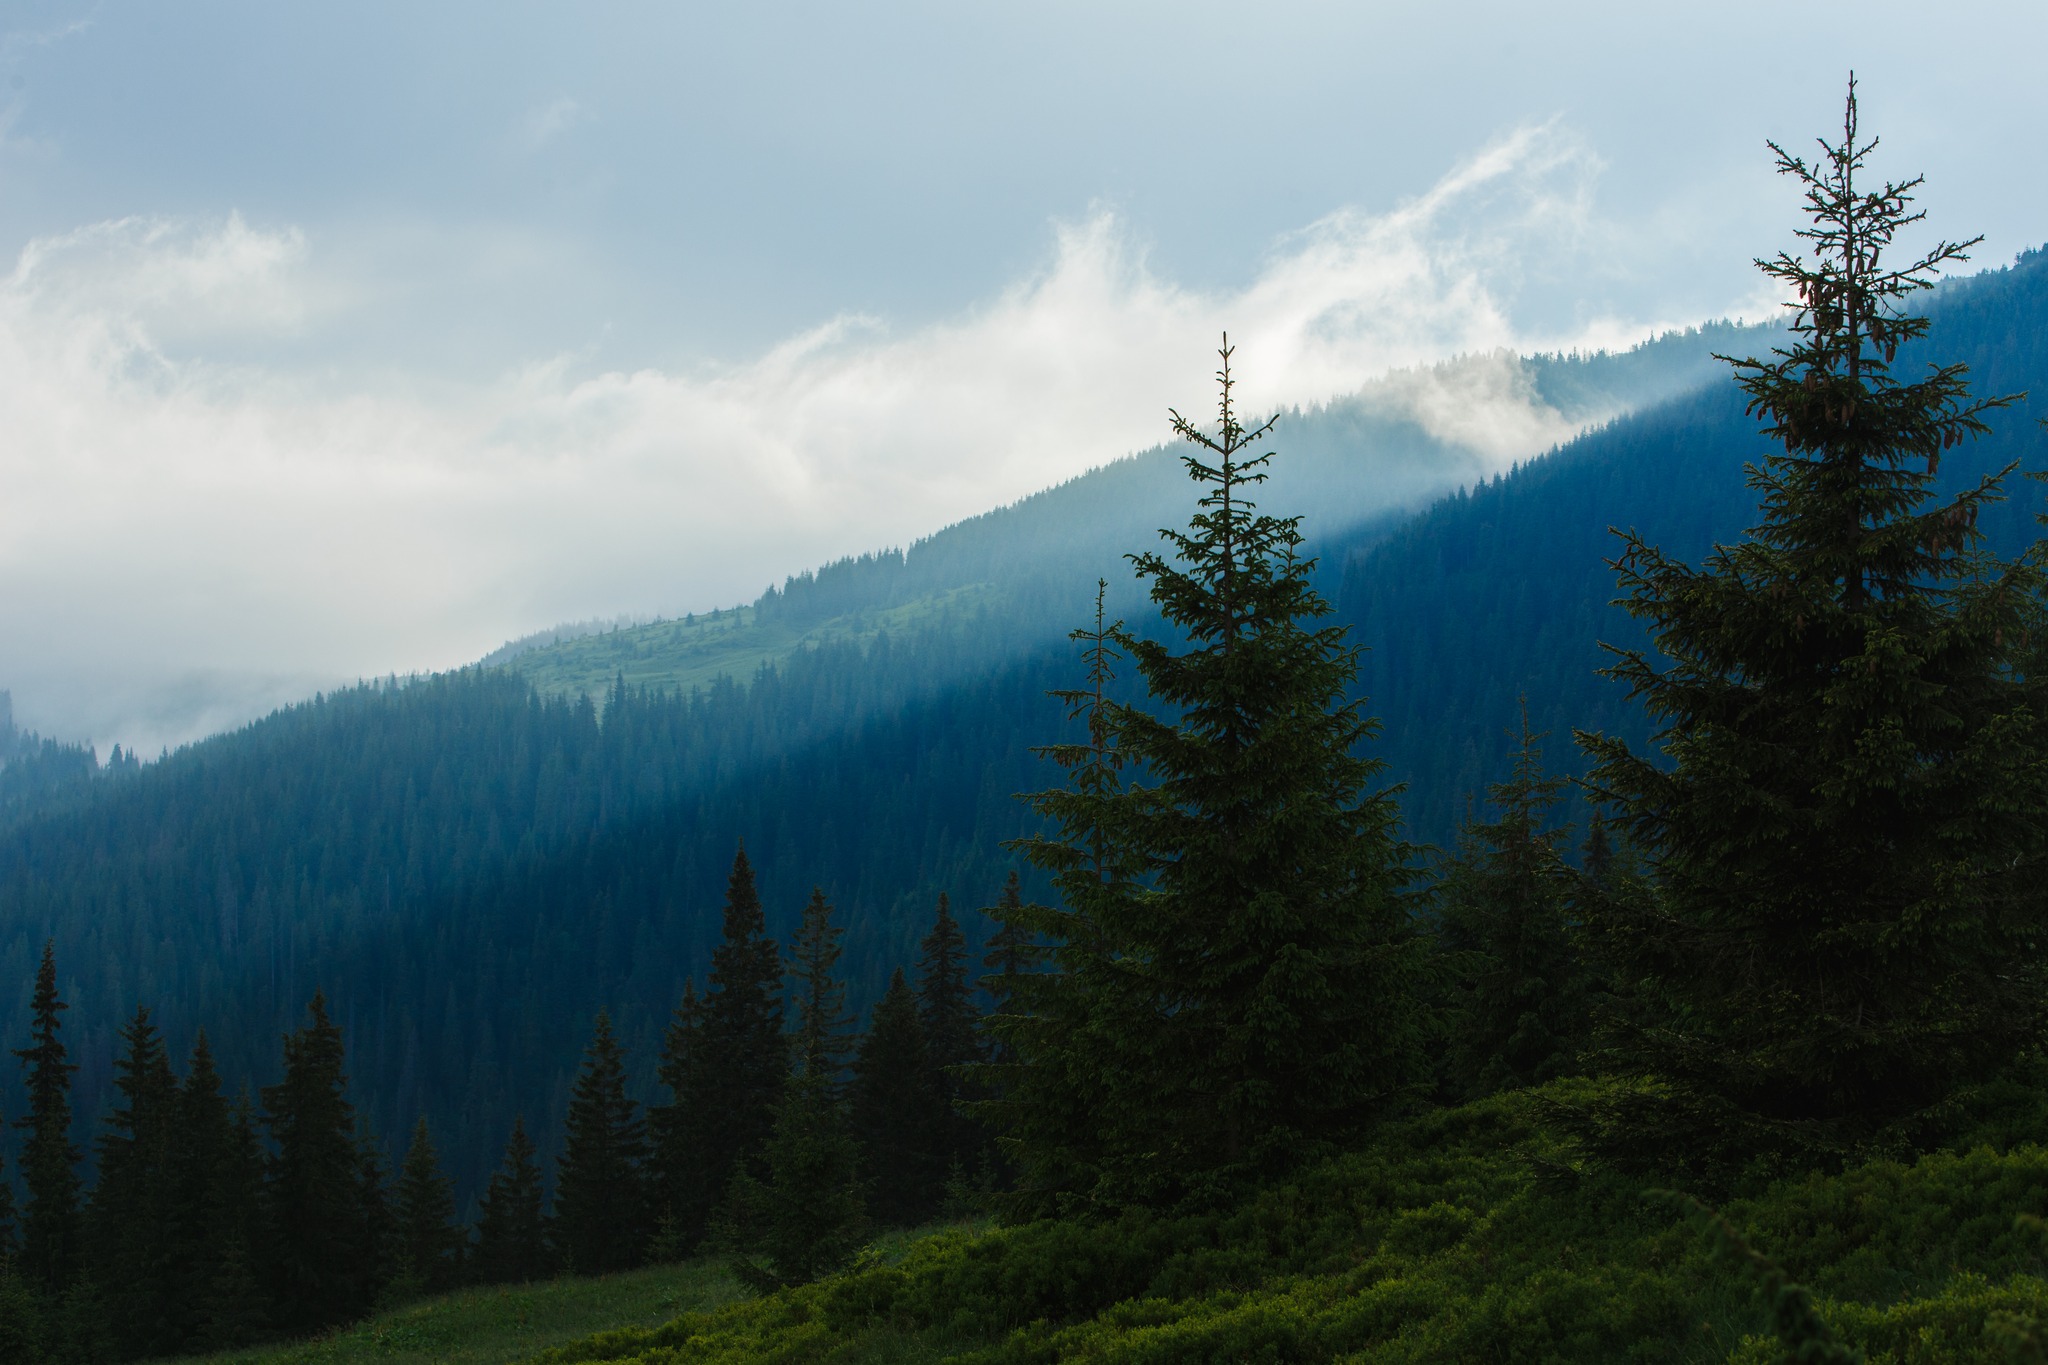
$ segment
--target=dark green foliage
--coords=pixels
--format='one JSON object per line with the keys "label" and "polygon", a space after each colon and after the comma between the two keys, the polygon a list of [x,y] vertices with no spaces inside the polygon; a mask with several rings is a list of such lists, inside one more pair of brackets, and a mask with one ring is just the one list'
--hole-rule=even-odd
{"label": "dark green foliage", "polygon": [[690,1107],[693,1100],[703,1104],[711,1098],[700,1071],[703,1061],[704,1008],[692,980],[685,982],[683,998],[665,1029],[657,1070],[658,1080],[671,1092],[669,1103],[650,1106],[648,1114],[649,1151],[648,1187],[655,1234],[649,1250],[653,1260],[663,1263],[681,1259],[693,1248],[697,1231],[685,1227],[685,1219],[704,1206],[706,1178],[701,1170],[701,1115]]}
{"label": "dark green foliage", "polygon": [[957,920],[952,916],[947,895],[938,895],[933,925],[920,943],[917,994],[924,1041],[934,1072],[931,1085],[942,1101],[938,1129],[942,1169],[974,1166],[983,1161],[987,1138],[979,1125],[961,1111],[961,1105],[977,1098],[968,1079],[968,1069],[983,1061],[978,1012],[973,1004],[966,972],[966,942]]}
{"label": "dark green foliage", "polygon": [[355,1136],[355,1112],[347,1097],[343,1036],[327,1015],[325,997],[316,993],[309,1006],[306,1026],[284,1037],[284,1076],[278,1084],[262,1090],[263,1118],[273,1148],[264,1187],[265,1230],[257,1261],[258,1275],[266,1281],[276,1328],[295,1333],[314,1331],[353,1319],[371,1306],[375,1285],[366,1279],[365,1257],[373,1251],[372,1209],[366,1207],[363,1160]]}
{"label": "dark green foliage", "polygon": [[[1177,638],[1171,643],[1120,635],[1161,715],[1124,703],[1091,708],[1091,742],[1066,765],[1084,779],[1034,800],[1058,833],[1026,845],[1033,862],[1053,873],[1078,922],[1061,935],[1063,968],[1083,954],[1102,960],[1082,998],[1099,1093],[1077,1096],[1083,1124],[1105,1140],[1099,1160],[1082,1160],[1090,1196],[1114,1202],[1209,1197],[1238,1180],[1278,1170],[1365,1129],[1419,1076],[1418,947],[1401,904],[1392,797],[1374,788],[1381,767],[1355,752],[1378,728],[1347,695],[1357,668],[1341,627],[1309,625],[1331,610],[1312,585],[1297,520],[1260,515],[1246,497],[1271,457],[1245,453],[1266,431],[1242,428],[1233,409],[1226,345],[1218,432],[1212,438],[1175,414],[1175,430],[1202,452],[1184,462],[1204,494],[1187,533],[1164,533],[1175,559],[1147,553],[1132,561]],[[1143,779],[1122,782],[1093,755],[1106,738]],[[1028,1068],[1049,1054],[1042,1040],[1025,1031],[1007,1036]]]}
{"label": "dark green foliage", "polygon": [[793,1050],[795,1066],[802,1075],[816,1078],[828,1093],[836,1096],[846,1057],[852,1045],[845,984],[836,974],[842,931],[832,920],[832,907],[818,887],[813,889],[791,943],[789,973],[794,979],[793,993],[797,1016]]}
{"label": "dark green foliage", "polygon": [[748,1206],[735,1211],[732,1249],[740,1253],[734,1269],[750,1285],[762,1291],[809,1282],[844,1268],[865,1241],[868,1226],[861,1189],[858,1151],[848,1130],[845,1109],[824,1077],[804,1071],[789,1076],[763,1156],[766,1178],[757,1182],[743,1172],[733,1193],[733,1203]]}
{"label": "dark green foliage", "polygon": [[264,1158],[247,1100],[231,1105],[223,1094],[205,1032],[197,1035],[187,1074],[179,1092],[174,1181],[177,1204],[174,1263],[177,1270],[182,1340],[193,1349],[228,1349],[257,1340],[267,1326],[267,1308],[251,1257],[264,1244]]}
{"label": "dark green foliage", "polygon": [[850,1122],[867,1182],[869,1210],[878,1224],[907,1227],[927,1220],[936,1212],[948,1166],[944,1143],[948,1110],[946,1094],[938,1085],[915,998],[899,968],[873,1014],[854,1064],[854,1081],[850,1090]]}
{"label": "dark green foliage", "polygon": [[626,1094],[624,1056],[605,1013],[599,1013],[566,1117],[564,1148],[557,1171],[555,1212],[550,1235],[555,1254],[574,1274],[601,1274],[640,1265],[651,1231],[643,1165],[646,1153],[644,1124],[637,1105]]}
{"label": "dark green foliage", "polygon": [[484,1283],[521,1283],[544,1277],[551,1269],[545,1242],[544,1195],[534,1146],[525,1133],[523,1120],[515,1118],[501,1167],[492,1177],[480,1205],[475,1250],[472,1262],[475,1278]]}
{"label": "dark green foliage", "polygon": [[1755,1283],[1767,1303],[1772,1330],[1781,1349],[1780,1365],[1863,1365],[1864,1353],[1843,1344],[1815,1307],[1808,1289],[1792,1281],[1781,1266],[1755,1249],[1726,1218],[1693,1199],[1674,1197],[1674,1201],[1689,1209],[1723,1256]]}
{"label": "dark green foliage", "polygon": [[367,1123],[360,1125],[356,1138],[356,1175],[359,1204],[362,1212],[359,1239],[350,1265],[356,1292],[368,1303],[381,1302],[397,1270],[398,1226],[391,1198],[388,1161],[383,1146]]}
{"label": "dark green foliage", "polygon": [[711,987],[704,999],[699,1061],[692,1066],[692,1092],[678,1097],[694,1135],[691,1186],[677,1195],[675,1214],[687,1245],[701,1236],[713,1206],[723,1195],[739,1163],[757,1154],[771,1130],[789,1063],[781,991],[782,965],[776,943],[768,936],[751,866],[743,849],[736,854],[727,884],[721,941],[713,956]]}
{"label": "dark green foliage", "polygon": [[180,1207],[178,1144],[182,1103],[161,1037],[145,1008],[120,1033],[123,1049],[115,1064],[120,1105],[107,1117],[107,1130],[98,1141],[98,1177],[88,1207],[88,1242],[98,1295],[106,1309],[116,1349],[125,1357],[173,1354],[184,1343],[186,1302],[183,1268],[178,1262]]}
{"label": "dark green foliage", "polygon": [[442,1292],[456,1282],[465,1236],[456,1225],[451,1181],[443,1173],[424,1117],[416,1122],[393,1194],[393,1218],[395,1226],[395,1271],[392,1289],[395,1296],[406,1298]]}
{"label": "dark green foliage", "polygon": [[1617,565],[1628,611],[1647,624],[1660,655],[1624,650],[1608,671],[1642,701],[1657,729],[1658,760],[1613,737],[1586,736],[1595,789],[1655,872],[1655,896],[1608,898],[1595,920],[1625,992],[1617,1056],[1668,1085],[1666,1136],[1689,1130],[1746,1147],[1841,1152],[1884,1132],[1914,1142],[1953,1095],[2007,1065],[2044,1022],[2040,894],[2048,776],[2039,724],[2040,682],[2025,675],[2024,643],[2041,635],[2041,578],[2031,558],[2001,563],[1984,548],[1978,514],[1999,499],[1997,474],[1944,497],[1935,482],[1942,453],[1984,431],[1988,402],[1971,399],[1961,364],[1934,365],[1907,380],[1893,366],[1929,329],[1904,303],[1968,245],[1942,241],[1901,270],[1882,262],[1919,183],[1856,185],[1871,145],[1858,140],[1852,87],[1843,136],[1815,166],[1779,150],[1779,167],[1805,190],[1813,261],[1781,254],[1762,268],[1797,297],[1791,342],[1768,359],[1735,363],[1748,404],[1779,448],[1749,473],[1763,517],[1747,539],[1715,551],[1696,569],[1629,535]]}
{"label": "dark green foliage", "polygon": [[69,1062],[61,1036],[61,1014],[70,1007],[58,995],[53,942],[45,943],[32,994],[32,1045],[13,1051],[27,1072],[28,1110],[14,1125],[26,1133],[18,1160],[27,1196],[22,1219],[20,1266],[27,1280],[48,1296],[61,1297],[71,1289],[82,1256],[81,1183],[76,1168],[81,1154],[71,1141],[70,1085],[76,1065]]}
{"label": "dark green foliage", "polygon": [[1572,1072],[1587,1037],[1591,984],[1573,940],[1568,907],[1576,877],[1563,863],[1561,851],[1571,827],[1552,823],[1565,781],[1543,771],[1539,735],[1530,732],[1525,714],[1512,776],[1489,789],[1495,820],[1468,822],[1455,857],[1444,869],[1436,891],[1438,927],[1452,989],[1445,1075],[1450,1091],[1464,1100],[1539,1084]]}

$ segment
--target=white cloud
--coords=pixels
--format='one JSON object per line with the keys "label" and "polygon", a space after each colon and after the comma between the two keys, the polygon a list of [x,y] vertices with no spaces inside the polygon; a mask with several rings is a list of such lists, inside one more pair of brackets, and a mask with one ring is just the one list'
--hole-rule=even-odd
{"label": "white cloud", "polygon": [[517,143],[526,152],[537,152],[589,117],[588,111],[579,100],[562,95],[530,108],[519,124]]}
{"label": "white cloud", "polygon": [[[451,665],[558,619],[711,606],[749,597],[781,574],[859,549],[901,542],[1162,439],[1166,406],[1206,408],[1214,339],[1230,328],[1249,408],[1317,402],[1395,369],[1383,387],[1431,429],[1501,463],[1568,435],[1501,360],[1434,376],[1414,368],[1448,355],[1581,339],[1518,337],[1511,313],[1518,261],[1586,238],[1588,158],[1552,128],[1518,131],[1390,215],[1334,214],[1281,243],[1244,289],[1204,293],[1158,277],[1128,230],[1107,212],[1060,227],[1046,268],[961,318],[899,331],[874,318],[838,317],[749,360],[705,370],[581,373],[573,356],[540,361],[485,386],[353,383],[220,358],[318,326],[368,294],[321,275],[318,247],[295,230],[128,219],[34,242],[0,288],[0,673],[27,721],[102,742],[174,743],[325,679]],[[1630,339],[1643,329],[1602,322],[1599,339]]]}

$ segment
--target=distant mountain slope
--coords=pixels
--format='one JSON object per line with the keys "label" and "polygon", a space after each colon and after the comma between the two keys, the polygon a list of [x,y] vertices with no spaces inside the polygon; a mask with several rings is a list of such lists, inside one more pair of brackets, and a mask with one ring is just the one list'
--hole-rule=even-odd
{"label": "distant mountain slope", "polygon": [[[105,1097],[113,1027],[138,1001],[151,1004],[178,1048],[205,1024],[231,1082],[270,1080],[277,1040],[316,985],[327,989],[348,1035],[358,1098],[387,1137],[427,1113],[466,1192],[495,1159],[515,1111],[550,1141],[591,1013],[611,1006],[644,1080],[662,1019],[711,946],[724,870],[742,837],[760,868],[773,929],[784,931],[814,883],[848,915],[847,963],[863,996],[910,953],[941,888],[967,908],[991,899],[1011,861],[1000,845],[1027,827],[1013,794],[1049,780],[1029,749],[1062,733],[1048,689],[1076,676],[1061,630],[1079,620],[1097,572],[1133,593],[1117,554],[1153,543],[1144,527],[1185,522],[1192,497],[1163,454],[1124,463],[891,556],[870,557],[779,588],[731,630],[797,629],[773,668],[747,673],[758,642],[672,622],[525,652],[503,667],[326,697],[168,758],[127,783],[94,783],[83,805],[0,833],[0,1035],[22,1037],[33,958],[45,934],[57,938],[84,1115]],[[1565,763],[1567,726],[1641,727],[1614,689],[1592,677],[1600,640],[1630,638],[1612,608],[1606,526],[1633,523],[1682,554],[1740,533],[1752,514],[1740,467],[1760,446],[1725,381],[1617,421],[1410,519],[1316,534],[1339,613],[1369,646],[1365,681],[1416,833],[1446,839],[1467,794],[1493,775],[1522,691]],[[2036,256],[1943,292],[1935,346],[1974,364],[1986,389],[2048,388],[2048,271]],[[2030,410],[2002,417],[1999,436],[1951,457],[1956,479],[2039,446]],[[617,687],[622,640],[650,667],[699,668],[693,697]],[[920,607],[936,592],[984,582],[996,594],[948,613]],[[2009,506],[1989,526],[2008,547],[2031,535],[2030,507]],[[1319,512],[1303,488],[1275,480],[1267,507]],[[1281,437],[1279,463],[1313,463]],[[837,620],[843,637],[803,639]],[[21,1112],[10,1082],[0,1112]],[[869,617],[911,606],[883,628]]]}
{"label": "distant mountain slope", "polygon": [[[562,627],[504,647],[483,662],[515,671],[546,692],[602,694],[621,673],[631,682],[689,689],[725,672],[744,681],[759,667],[821,643],[870,642],[879,634],[982,611],[1004,616],[1011,649],[1062,636],[1083,611],[1098,576],[1111,579],[1116,611],[1143,610],[1121,556],[1153,542],[1157,528],[1186,520],[1185,484],[1176,450],[1163,445],[1112,463],[1013,504],[951,526],[908,547],[849,558],[792,577],[747,606],[709,616],[626,625]],[[1496,352],[1391,375],[1331,404],[1284,413],[1273,444],[1284,453],[1262,495],[1269,505],[1303,511],[1306,529],[1316,540],[1347,543],[1384,531],[1428,500],[1497,469],[1500,449],[1540,450],[1547,443],[1709,382],[1718,370],[1711,353],[1730,346],[1746,329],[1719,324],[1666,335],[1625,352],[1522,357]]]}

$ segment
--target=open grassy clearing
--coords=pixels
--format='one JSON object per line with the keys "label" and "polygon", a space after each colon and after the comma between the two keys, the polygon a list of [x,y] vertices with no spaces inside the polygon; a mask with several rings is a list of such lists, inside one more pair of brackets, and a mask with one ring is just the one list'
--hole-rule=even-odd
{"label": "open grassy clearing", "polygon": [[182,1359],[188,1365],[201,1360],[217,1365],[345,1365],[374,1361],[382,1365],[498,1365],[525,1360],[537,1352],[606,1329],[655,1326],[684,1313],[710,1310],[742,1297],[743,1291],[719,1261],[702,1260],[598,1278],[568,1278],[528,1285],[474,1288],[414,1303],[319,1339]]}

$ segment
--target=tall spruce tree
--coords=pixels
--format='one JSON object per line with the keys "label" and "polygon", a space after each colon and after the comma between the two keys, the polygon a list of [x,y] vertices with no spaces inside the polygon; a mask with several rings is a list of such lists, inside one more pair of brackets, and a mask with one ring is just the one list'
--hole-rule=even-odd
{"label": "tall spruce tree", "polygon": [[1572,830],[1553,819],[1567,780],[1544,772],[1540,736],[1530,729],[1525,703],[1516,756],[1508,779],[1489,788],[1496,819],[1468,822],[1437,890],[1438,923],[1453,982],[1450,1046],[1445,1060],[1448,1089],[1461,1100],[1528,1086],[1571,1073],[1588,1035],[1589,988],[1570,924],[1569,907],[1574,880],[1560,851]]}
{"label": "tall spruce tree", "polygon": [[788,1047],[783,1031],[782,964],[777,944],[768,936],[753,872],[742,847],[736,855],[727,886],[721,943],[714,951],[709,989],[704,998],[700,1064],[694,1066],[690,1092],[681,1099],[697,1142],[689,1186],[678,1194],[676,1215],[685,1244],[695,1245],[731,1182],[737,1163],[758,1155],[771,1132],[789,1068]]}
{"label": "tall spruce tree", "polygon": [[225,1096],[205,1032],[196,1037],[185,1080],[179,1088],[173,1162],[176,1220],[175,1264],[181,1349],[221,1351],[249,1344],[264,1332],[269,1314],[254,1269],[253,1253],[262,1244],[263,1158],[247,1099],[232,1105]]}
{"label": "tall spruce tree", "polygon": [[550,1234],[556,1254],[569,1270],[579,1275],[603,1274],[634,1267],[642,1262],[650,1233],[648,1200],[643,1165],[646,1156],[645,1127],[637,1105],[626,1093],[624,1053],[615,1036],[607,1013],[600,1012],[571,1096],[556,1183],[556,1210]]}
{"label": "tall spruce tree", "polygon": [[1038,960],[1050,969],[1019,974],[1009,982],[1009,1003],[984,1021],[996,1059],[979,1067],[973,1115],[1001,1136],[998,1145],[1017,1178],[1006,1202],[1012,1217],[1031,1218],[1061,1213],[1078,1204],[1114,1200],[1116,1148],[1103,1117],[1115,1113],[1124,1085],[1125,1041],[1152,1020],[1143,981],[1113,952],[1105,924],[1117,920],[1140,872],[1141,860],[1132,848],[1111,836],[1124,796],[1124,755],[1118,746],[1110,694],[1121,660],[1122,623],[1105,617],[1106,581],[1098,580],[1093,628],[1077,628],[1069,637],[1081,645],[1087,686],[1055,691],[1071,722],[1082,722],[1086,738],[1036,750],[1066,773],[1066,786],[1033,795],[1031,804],[1058,832],[1016,843],[1033,863],[1050,871],[1058,894],[1052,906],[1006,899],[992,910],[1003,932],[1039,944]]}
{"label": "tall spruce tree", "polygon": [[816,1077],[828,1095],[837,1095],[846,1058],[852,1044],[845,984],[836,974],[843,931],[832,919],[832,908],[820,888],[814,888],[791,944],[789,974],[794,980],[793,992],[797,1015],[793,1051],[795,1064],[804,1076]]}
{"label": "tall spruce tree", "polygon": [[932,927],[920,943],[918,998],[924,1036],[934,1074],[932,1084],[945,1103],[940,1118],[941,1159],[947,1169],[967,1170],[981,1164],[983,1142],[980,1125],[960,1110],[961,1103],[975,1099],[964,1069],[983,1061],[979,1023],[966,974],[966,942],[960,925],[950,910],[949,898],[943,891],[938,895]]}
{"label": "tall spruce tree", "polygon": [[544,1197],[535,1147],[525,1133],[522,1120],[516,1117],[501,1167],[492,1176],[480,1205],[474,1261],[475,1276],[484,1283],[522,1283],[544,1277],[549,1271],[543,1211]]}
{"label": "tall spruce tree", "polygon": [[393,1194],[396,1252],[393,1291],[409,1298],[444,1291],[456,1282],[464,1238],[456,1224],[452,1181],[443,1172],[424,1116],[417,1119]]}
{"label": "tall spruce tree", "polygon": [[266,1230],[256,1261],[267,1284],[274,1326],[291,1333],[307,1333],[347,1321],[371,1307],[362,1261],[371,1240],[371,1211],[365,1207],[362,1161],[355,1135],[355,1112],[347,1097],[344,1043],[339,1029],[328,1017],[324,995],[316,993],[309,1005],[307,1025],[283,1038],[283,1079],[262,1091],[263,1119],[273,1147],[264,1188]]}
{"label": "tall spruce tree", "polygon": [[773,1126],[760,1156],[760,1179],[744,1160],[736,1166],[726,1199],[724,1239],[741,1255],[734,1268],[746,1282],[763,1289],[806,1282],[844,1266],[864,1238],[866,1225],[858,1149],[849,1130],[841,1080],[849,1044],[845,986],[836,973],[842,933],[821,888],[814,888],[792,941],[789,966],[797,1015],[790,1051],[795,1062],[773,1114]]}
{"label": "tall spruce tree", "polygon": [[393,1206],[389,1163],[383,1145],[365,1119],[360,1123],[356,1137],[356,1178],[362,1216],[358,1243],[351,1262],[357,1298],[367,1306],[379,1302],[389,1287],[397,1268],[398,1226]]}
{"label": "tall spruce tree", "polygon": [[176,1141],[180,1095],[162,1039],[145,1007],[139,1007],[133,1019],[119,1031],[124,1050],[115,1063],[115,1086],[119,1100],[98,1143],[98,1178],[88,1204],[87,1226],[93,1274],[117,1351],[127,1358],[174,1354],[184,1343],[184,1286],[180,1283]]}
{"label": "tall spruce tree", "polygon": [[868,1208],[876,1221],[887,1226],[909,1226],[928,1220],[938,1209],[948,1166],[944,1138],[948,1099],[937,1083],[915,997],[899,967],[874,1010],[854,1063],[854,1078],[850,1091],[850,1123],[868,1185]]}
{"label": "tall spruce tree", "polygon": [[669,1263],[685,1257],[694,1248],[694,1235],[685,1224],[692,1210],[702,1208],[706,1200],[700,1168],[705,1115],[692,1106],[707,1096],[698,1070],[703,1066],[704,1007],[693,978],[686,981],[682,1000],[665,1027],[656,1078],[670,1092],[669,1102],[650,1106],[648,1113],[648,1189],[654,1233],[649,1256],[658,1263]]}
{"label": "tall spruce tree", "polygon": [[1905,304],[1975,243],[1941,241],[1900,268],[1888,262],[1896,234],[1923,217],[1910,209],[1919,180],[1873,181],[1852,79],[1841,134],[1812,164],[1772,143],[1778,166],[1804,193],[1808,256],[1784,252],[1758,266],[1794,299],[1791,342],[1767,358],[1731,362],[1775,449],[1750,471],[1762,518],[1746,539],[1687,566],[1629,534],[1616,565],[1627,609],[1646,624],[1659,652],[1623,651],[1607,672],[1640,698],[1654,722],[1662,758],[1589,734],[1593,786],[1654,874],[1654,895],[1610,898],[1595,921],[1628,991],[1617,1036],[1617,1061],[1662,1081],[1663,1097],[1622,1125],[1652,1160],[1718,1133],[1741,1155],[1761,1147],[1843,1151],[1887,1130],[1911,1140],[1921,1120],[2041,1036],[2044,990],[2040,932],[2045,780],[2040,675],[2023,654],[2043,634],[2036,558],[2001,563],[1984,550],[1975,521],[2005,474],[1945,496],[1935,485],[1942,452],[1986,430],[1985,414],[2009,400],[1971,398],[1963,365],[1922,362],[1929,323]]}
{"label": "tall spruce tree", "polygon": [[[1173,558],[1150,552],[1131,557],[1174,637],[1162,642],[1117,633],[1161,715],[1135,704],[1101,702],[1104,736],[1141,777],[1042,794],[1035,804],[1055,831],[1025,847],[1083,914],[1098,966],[1081,1002],[1092,1038],[1085,1066],[1099,1074],[1075,1099],[1102,1144],[1085,1195],[1114,1203],[1210,1199],[1242,1180],[1281,1169],[1357,1134],[1415,1085],[1420,1069],[1419,944],[1399,895],[1402,861],[1392,796],[1375,788],[1382,765],[1357,753],[1378,728],[1348,696],[1358,667],[1341,629],[1313,624],[1331,609],[1313,587],[1297,519],[1259,514],[1247,496],[1272,456],[1249,453],[1273,424],[1248,431],[1236,417],[1228,340],[1221,351],[1219,426],[1212,435],[1174,412],[1173,430],[1197,449],[1183,463],[1204,494],[1187,532],[1162,532]],[[1010,1035],[1030,1066],[1033,1033]]]}
{"label": "tall spruce tree", "polygon": [[61,1036],[61,1013],[69,1008],[58,994],[53,941],[46,941],[32,994],[31,1046],[14,1052],[27,1071],[28,1111],[15,1125],[27,1133],[20,1152],[20,1166],[27,1197],[23,1212],[20,1259],[25,1278],[47,1295],[61,1296],[70,1290],[82,1256],[81,1182],[76,1169],[81,1153],[71,1140],[70,1086],[77,1065],[70,1063]]}

